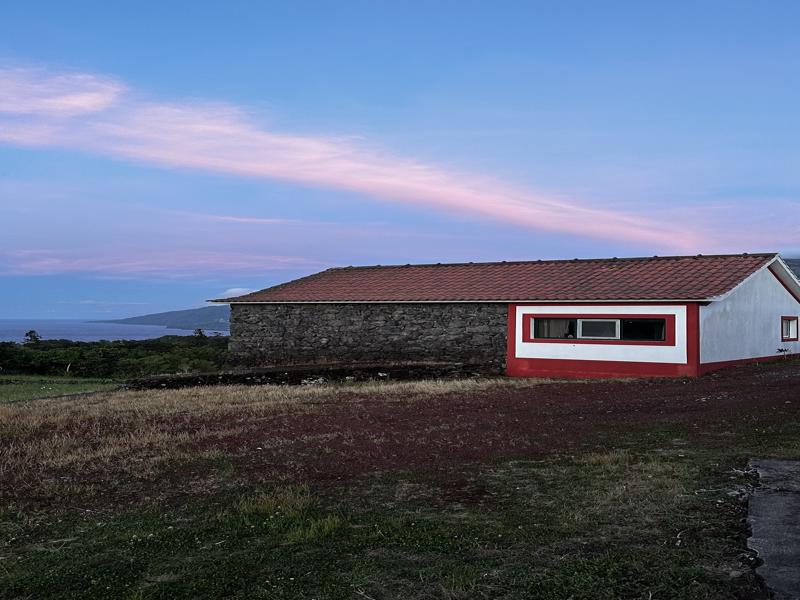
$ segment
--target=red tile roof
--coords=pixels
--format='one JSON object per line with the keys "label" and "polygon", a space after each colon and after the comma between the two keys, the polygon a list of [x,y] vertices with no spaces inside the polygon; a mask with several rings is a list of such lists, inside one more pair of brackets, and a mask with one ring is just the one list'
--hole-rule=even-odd
{"label": "red tile roof", "polygon": [[667,300],[697,300],[710,299],[726,293],[748,276],[772,260],[777,254],[741,254],[731,255],[531,261],[521,262],[477,263],[352,267],[335,268],[246,295],[215,301],[237,303],[260,302],[282,303],[303,302],[538,301]]}

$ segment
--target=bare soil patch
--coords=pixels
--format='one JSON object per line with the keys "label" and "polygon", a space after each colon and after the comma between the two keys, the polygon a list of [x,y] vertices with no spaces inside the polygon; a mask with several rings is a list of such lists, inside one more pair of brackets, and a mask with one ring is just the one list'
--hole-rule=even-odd
{"label": "bare soil patch", "polygon": [[517,379],[488,379],[305,386],[221,386],[175,390],[101,393],[90,398],[41,400],[35,403],[0,406],[0,482],[4,488],[36,496],[49,487],[104,482],[111,475],[130,478],[118,494],[179,495],[180,485],[167,489],[154,484],[166,476],[173,481],[198,478],[208,464],[224,460],[230,477],[240,482],[262,482],[286,479],[326,485],[371,474],[420,469],[445,472],[463,464],[509,459],[553,457],[591,447],[600,436],[661,423],[685,424],[695,431],[724,431],[729,423],[767,415],[796,415],[800,408],[800,365],[779,363],[731,369],[695,379],[558,382]]}
{"label": "bare soil patch", "polygon": [[749,455],[800,458],[800,364],[787,362],[728,370],[697,379],[563,382],[495,378],[293,386],[220,386],[162,390],[104,392],[81,398],[54,398],[0,405],[0,598],[296,598],[451,599],[536,597],[553,599],[682,598],[767,598],[746,554],[745,493],[752,481],[745,469]]}
{"label": "bare soil patch", "polygon": [[[309,481],[343,480],[369,473],[398,469],[449,469],[458,464],[513,458],[545,458],[592,445],[598,435],[660,423],[681,423],[699,431],[709,427],[722,430],[732,420],[753,419],[764,413],[794,415],[800,411],[800,369],[779,365],[739,368],[696,379],[581,382],[512,386],[499,384],[467,393],[456,392],[389,403],[382,398],[366,395],[345,405],[330,403],[312,412],[268,416],[240,433],[214,442],[210,447],[222,445],[237,456],[236,464],[256,476],[272,477],[282,475]],[[225,426],[226,419],[222,416],[199,422],[209,428]]]}

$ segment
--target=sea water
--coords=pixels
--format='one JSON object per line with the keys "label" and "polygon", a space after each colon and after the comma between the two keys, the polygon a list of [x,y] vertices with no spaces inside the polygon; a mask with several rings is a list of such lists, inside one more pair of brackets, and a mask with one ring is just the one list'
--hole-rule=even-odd
{"label": "sea water", "polygon": [[[139,340],[155,338],[167,335],[193,335],[193,330],[173,329],[162,326],[150,325],[107,323],[96,323],[79,320],[61,319],[0,319],[0,342],[23,342],[26,331],[35,330],[44,339],[65,339],[75,341],[128,340]],[[213,335],[217,333],[228,335],[227,331],[218,332],[212,331],[205,331],[206,335]]]}

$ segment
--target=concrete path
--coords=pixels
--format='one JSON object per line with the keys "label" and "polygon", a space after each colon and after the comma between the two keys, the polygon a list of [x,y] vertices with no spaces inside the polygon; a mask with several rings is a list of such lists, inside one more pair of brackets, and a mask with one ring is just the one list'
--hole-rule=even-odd
{"label": "concrete path", "polygon": [[776,600],[800,600],[800,461],[793,461],[766,459],[751,459],[750,464],[758,473],[761,483],[750,499],[748,519],[752,534],[748,541],[748,546],[757,552],[763,564],[756,570],[772,591]]}

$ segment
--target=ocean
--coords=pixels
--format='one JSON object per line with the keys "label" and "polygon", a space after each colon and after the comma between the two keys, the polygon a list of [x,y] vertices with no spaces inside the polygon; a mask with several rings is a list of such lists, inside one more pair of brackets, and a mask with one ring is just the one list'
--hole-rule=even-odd
{"label": "ocean", "polygon": [[[108,323],[95,323],[78,320],[52,319],[0,319],[0,342],[23,342],[26,331],[35,330],[44,339],[66,339],[74,341],[125,340],[139,340],[155,338],[167,335],[193,335],[193,330],[172,329],[161,326]],[[215,335],[215,331],[206,331],[206,335]],[[228,335],[227,331],[218,333]]]}

